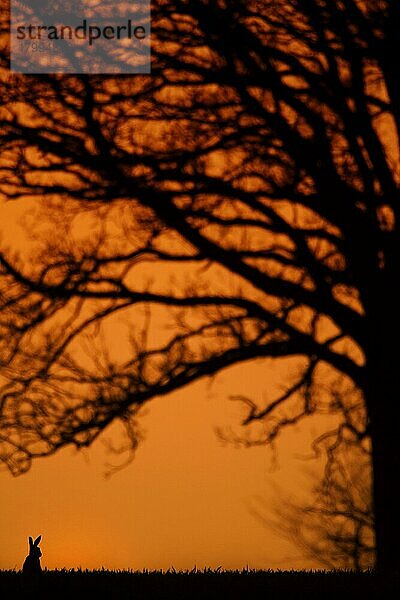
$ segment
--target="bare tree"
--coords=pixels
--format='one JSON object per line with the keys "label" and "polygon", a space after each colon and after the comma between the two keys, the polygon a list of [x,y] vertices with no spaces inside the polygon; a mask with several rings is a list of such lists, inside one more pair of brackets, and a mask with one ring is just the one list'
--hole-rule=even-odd
{"label": "bare tree", "polygon": [[[373,448],[374,492],[378,567],[388,570],[400,568],[397,550],[400,537],[397,494],[399,409],[396,343],[400,338],[398,268],[400,253],[399,220],[399,179],[400,89],[398,72],[400,4],[389,0],[236,0],[155,0],[153,10],[153,71],[151,76],[21,76],[7,72],[6,57],[1,64],[1,116],[0,193],[10,211],[24,210],[27,238],[19,243],[4,230],[1,258],[0,307],[1,393],[0,457],[15,475],[28,469],[34,457],[47,455],[68,444],[87,446],[112,422],[120,420],[135,445],[137,412],[147,400],[166,394],[238,362],[264,357],[298,357],[300,373],[297,382],[262,406],[250,402],[246,422],[264,420],[267,441],[272,440],[283,427],[326,408],[326,400],[315,393],[323,381],[340,376],[363,394]],[[113,342],[118,315],[129,330],[116,353]],[[342,429],[364,438],[345,423]]]}

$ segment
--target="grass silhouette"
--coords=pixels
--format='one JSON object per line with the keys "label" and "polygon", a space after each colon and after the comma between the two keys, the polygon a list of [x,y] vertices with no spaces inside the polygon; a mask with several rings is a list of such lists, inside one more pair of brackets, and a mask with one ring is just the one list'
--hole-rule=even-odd
{"label": "grass silhouette", "polygon": [[64,597],[73,600],[78,598],[134,599],[145,599],[184,598],[188,600],[195,598],[248,598],[252,599],[264,598],[269,600],[287,598],[300,599],[319,598],[323,600],[330,598],[340,599],[344,596],[353,598],[393,598],[395,593],[400,590],[399,577],[395,576],[389,580],[378,576],[372,570],[360,573],[349,571],[301,571],[257,570],[248,569],[232,571],[225,571],[220,567],[216,569],[177,571],[172,567],[167,570],[152,571],[100,570],[44,570],[40,577],[30,578],[18,571],[0,571],[0,597],[5,598],[20,597],[57,600]]}

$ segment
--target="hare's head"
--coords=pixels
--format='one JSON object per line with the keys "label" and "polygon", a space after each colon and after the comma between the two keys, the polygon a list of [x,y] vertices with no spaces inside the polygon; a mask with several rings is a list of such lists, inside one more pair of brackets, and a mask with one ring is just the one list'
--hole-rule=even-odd
{"label": "hare's head", "polygon": [[33,542],[33,540],[31,536],[29,536],[29,555],[36,558],[40,558],[42,555],[41,549],[39,548],[39,544],[41,540],[42,535],[39,535]]}

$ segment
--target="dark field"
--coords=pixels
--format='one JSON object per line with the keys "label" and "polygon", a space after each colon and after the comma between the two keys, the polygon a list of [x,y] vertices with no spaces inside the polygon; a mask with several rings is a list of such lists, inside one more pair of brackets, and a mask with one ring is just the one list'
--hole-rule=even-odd
{"label": "dark field", "polygon": [[80,598],[138,599],[143,598],[185,598],[185,599],[214,597],[223,598],[275,599],[290,598],[298,599],[319,598],[323,600],[329,598],[341,600],[345,598],[380,598],[385,599],[395,598],[400,589],[398,576],[388,580],[371,573],[308,571],[208,571],[175,572],[171,571],[136,572],[122,571],[44,571],[38,582],[27,580],[20,572],[10,571],[0,572],[0,595],[1,599],[22,597],[42,599],[47,598],[52,599],[67,598],[73,600]]}

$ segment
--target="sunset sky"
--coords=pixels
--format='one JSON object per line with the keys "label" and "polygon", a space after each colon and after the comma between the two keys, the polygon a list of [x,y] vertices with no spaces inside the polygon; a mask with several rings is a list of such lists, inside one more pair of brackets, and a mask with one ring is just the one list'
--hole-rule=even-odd
{"label": "sunset sky", "polygon": [[[2,425],[0,443],[0,569],[20,569],[28,550],[28,537],[42,535],[43,568],[124,569],[299,569],[319,567],[294,540],[285,538],[275,521],[288,501],[301,506],[315,498],[315,483],[329,457],[324,500],[334,498],[334,509],[315,513],[308,530],[328,542],[319,555],[335,546],[328,527],[350,536],[353,545],[339,551],[339,559],[354,560],[369,521],[353,529],[354,508],[342,510],[335,477],[349,493],[352,479],[340,463],[357,444],[370,459],[366,409],[362,399],[366,358],[363,334],[364,298],[357,270],[365,255],[353,249],[351,221],[347,220],[347,189],[352,220],[362,216],[367,247],[371,238],[361,201],[362,177],[374,189],[363,124],[346,132],[359,104],[349,95],[348,74],[336,45],[323,37],[320,54],[308,32],[307,7],[289,3],[283,23],[254,18],[252,2],[239,20],[234,7],[225,33],[208,28],[208,7],[182,3],[183,14],[176,15],[160,1],[154,28],[152,75],[102,77],[92,52],[90,77],[20,76],[2,67],[3,104],[0,108],[5,142],[0,169],[0,314]],[[380,166],[398,159],[391,116],[371,116],[370,139],[382,137]],[[371,75],[364,117],[384,104],[386,94]],[[137,426],[141,435],[133,459],[120,468],[127,454],[109,452],[124,440],[120,426],[135,447]],[[330,50],[340,65],[332,71],[343,102],[330,93]],[[236,46],[246,30],[258,44],[237,53]],[[231,5],[220,2],[215,13],[223,24]],[[325,432],[319,458],[312,454],[312,442]],[[264,65],[264,47],[276,53]],[[122,57],[130,64],[129,50],[121,46]],[[46,56],[41,57],[46,72],[52,73]],[[323,513],[327,523],[314,527]],[[313,97],[314,81],[322,83]],[[332,207],[340,204],[340,219]]]}
{"label": "sunset sky", "polygon": [[[118,462],[118,458],[105,453],[101,442],[83,454],[67,448],[56,456],[37,461],[28,474],[13,479],[8,473],[1,473],[0,516],[0,569],[20,568],[27,551],[27,536],[42,534],[42,565],[52,569],[65,567],[155,569],[162,568],[191,569],[194,565],[227,568],[297,568],[313,565],[301,556],[301,551],[278,536],[254,515],[254,511],[268,512],[279,499],[274,485],[299,498],[310,485],[306,472],[314,462],[300,460],[296,455],[308,453],[310,436],[317,432],[315,424],[283,434],[279,444],[275,469],[272,452],[263,446],[240,449],[221,443],[213,428],[232,426],[237,433],[242,408],[227,399],[230,394],[245,393],[264,394],[264,376],[272,382],[278,377],[274,365],[265,361],[256,361],[250,364],[225,371],[211,383],[204,380],[168,398],[159,398],[152,402],[141,420],[146,435],[132,464],[105,480],[106,462]],[[106,431],[106,439],[114,436]]]}
{"label": "sunset sky", "polygon": [[[258,440],[263,431],[262,422],[256,422],[246,428],[239,426],[246,413],[244,404],[230,400],[232,396],[246,395],[263,407],[298,377],[299,358],[278,361],[261,359],[225,369],[213,379],[205,378],[165,397],[158,397],[144,407],[138,422],[144,437],[131,464],[106,478],[107,462],[119,464],[124,458],[107,452],[104,440],[118,445],[119,430],[111,426],[92,447],[79,453],[69,446],[50,458],[37,459],[28,473],[16,478],[5,471],[0,474],[0,569],[20,568],[28,550],[27,536],[42,534],[42,565],[50,569],[64,567],[138,569],[186,569],[221,566],[225,569],[249,568],[300,568],[321,566],[304,557],[301,549],[275,532],[260,517],[274,519],[273,508],[284,498],[309,499],[313,481],[308,472],[322,463],[300,459],[311,454],[311,443],[327,425],[321,417],[307,419],[296,426],[287,428],[278,438],[275,448],[259,445],[246,447],[222,441],[215,430],[220,428],[231,440],[236,436]],[[28,234],[33,223],[37,232],[51,231],[52,223],[41,222],[44,213],[33,210],[34,203],[1,203],[2,245],[18,249],[26,264],[30,266],[32,247],[37,241]],[[114,355],[123,357],[129,352],[125,323],[118,316],[106,325],[107,345]],[[175,286],[179,275],[174,265],[171,269],[143,264],[144,280],[152,268],[159,285],[174,275]],[[165,333],[165,315],[157,310],[153,313],[151,338],[161,338]],[[90,225],[85,215],[77,229],[76,235],[90,236]]]}

